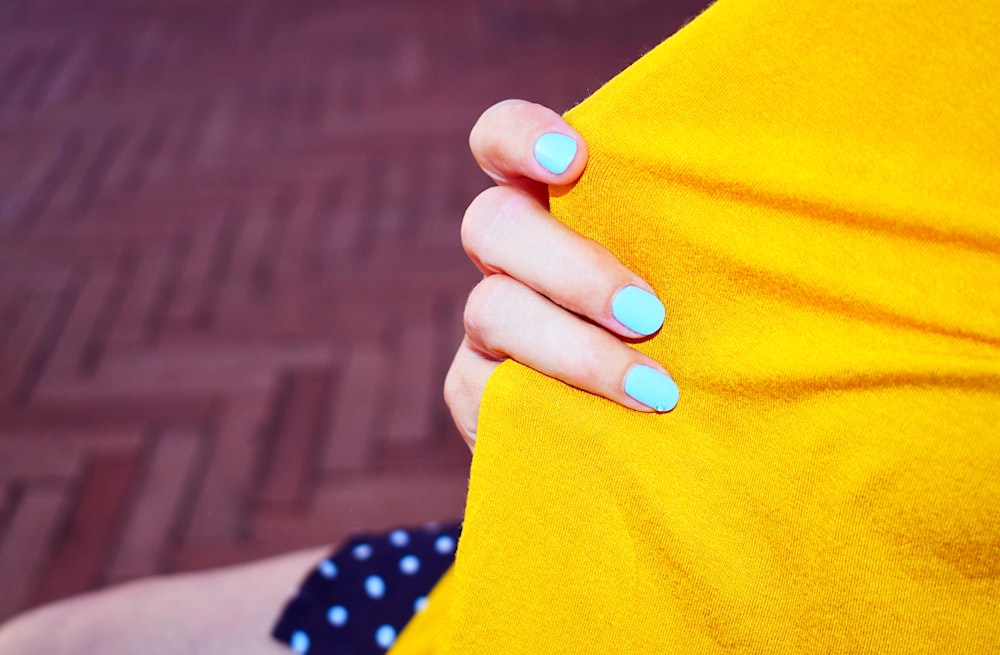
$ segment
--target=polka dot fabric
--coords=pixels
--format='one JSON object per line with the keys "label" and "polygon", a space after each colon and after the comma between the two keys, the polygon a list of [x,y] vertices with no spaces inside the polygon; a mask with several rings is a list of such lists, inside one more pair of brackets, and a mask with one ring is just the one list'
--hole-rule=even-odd
{"label": "polka dot fabric", "polygon": [[333,655],[360,655],[386,653],[413,615],[427,607],[427,595],[453,562],[461,524],[453,523],[394,530],[387,534],[375,535],[367,534],[354,537],[311,572],[294,598],[287,604],[272,633],[275,638],[287,644],[293,653]]}

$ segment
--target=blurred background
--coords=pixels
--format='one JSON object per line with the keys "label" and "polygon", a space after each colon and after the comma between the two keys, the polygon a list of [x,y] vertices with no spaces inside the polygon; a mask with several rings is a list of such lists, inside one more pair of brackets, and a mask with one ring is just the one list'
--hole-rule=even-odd
{"label": "blurred background", "polygon": [[223,565],[340,539],[353,531],[455,518],[462,514],[470,459],[441,399],[442,380],[461,336],[464,298],[479,276],[461,251],[457,230],[466,204],[489,183],[468,154],[467,133],[482,109],[505,97],[527,97],[562,112],[697,14],[704,0],[427,0],[423,2],[334,0],[4,0],[0,4],[0,620],[27,607],[135,577]]}

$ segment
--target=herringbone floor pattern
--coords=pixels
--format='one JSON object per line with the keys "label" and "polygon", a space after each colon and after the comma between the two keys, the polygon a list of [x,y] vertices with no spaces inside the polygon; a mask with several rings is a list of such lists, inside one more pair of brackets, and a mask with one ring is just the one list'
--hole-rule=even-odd
{"label": "herringbone floor pattern", "polygon": [[565,110],[698,11],[702,1],[483,0],[368,3],[357,0],[7,0],[0,4],[0,619],[35,604],[138,576],[230,563],[298,547],[333,542],[353,530],[457,517],[462,512],[469,459],[440,398],[442,378],[460,336],[464,296],[478,277],[457,242],[464,205],[487,183],[467,153],[467,131],[483,108],[504,97],[526,97]]}

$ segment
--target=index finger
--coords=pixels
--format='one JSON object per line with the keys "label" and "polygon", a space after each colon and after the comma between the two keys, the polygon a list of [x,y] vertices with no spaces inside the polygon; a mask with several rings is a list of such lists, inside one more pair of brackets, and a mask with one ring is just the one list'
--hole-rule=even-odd
{"label": "index finger", "polygon": [[543,106],[522,100],[505,100],[487,109],[478,120],[470,133],[470,148],[478,164],[497,184],[522,186],[526,179],[545,185],[562,185],[571,183],[578,178],[585,168],[587,159],[587,147],[584,139],[555,112]]}

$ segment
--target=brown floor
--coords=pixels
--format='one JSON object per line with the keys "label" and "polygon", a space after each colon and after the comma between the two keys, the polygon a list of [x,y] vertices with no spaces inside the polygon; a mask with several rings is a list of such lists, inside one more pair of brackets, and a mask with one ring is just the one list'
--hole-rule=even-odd
{"label": "brown floor", "polygon": [[525,97],[565,110],[698,11],[702,1],[489,0],[368,3],[358,0],[7,0],[0,4],[0,619],[28,606],[136,576],[213,566],[339,539],[350,531],[460,516],[470,460],[441,401],[440,384],[460,335],[463,298],[478,277],[457,243],[463,206],[487,183],[467,154],[466,133],[482,109],[503,97]]}

